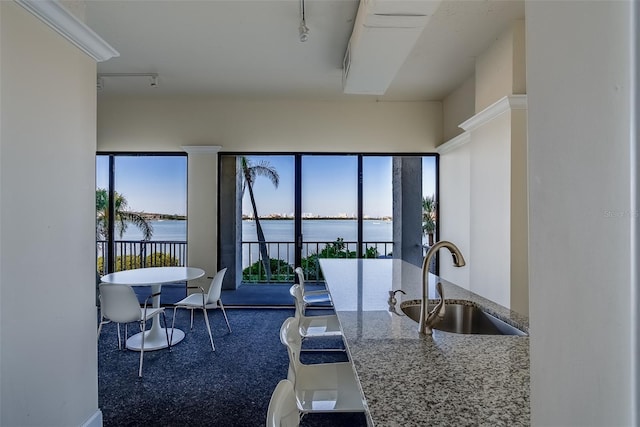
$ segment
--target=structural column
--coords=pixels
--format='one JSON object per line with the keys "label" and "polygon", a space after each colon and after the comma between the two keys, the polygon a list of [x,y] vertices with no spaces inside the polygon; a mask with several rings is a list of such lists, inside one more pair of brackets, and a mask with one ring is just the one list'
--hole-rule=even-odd
{"label": "structural column", "polygon": [[182,146],[183,150],[188,153],[188,188],[187,192],[188,200],[188,227],[187,231],[188,251],[188,265],[205,269],[205,276],[198,285],[208,285],[208,281],[217,273],[217,227],[216,220],[218,215],[217,196],[218,181],[217,176],[219,146]]}
{"label": "structural column", "polygon": [[219,217],[220,266],[228,268],[223,283],[223,289],[235,290],[240,286],[242,277],[242,216],[241,212],[242,204],[242,178],[238,171],[238,156],[221,156],[220,167],[220,199],[225,202],[220,204]]}
{"label": "structural column", "polygon": [[422,158],[418,156],[394,156],[393,161],[393,226],[394,258],[401,259],[417,266],[422,265]]}

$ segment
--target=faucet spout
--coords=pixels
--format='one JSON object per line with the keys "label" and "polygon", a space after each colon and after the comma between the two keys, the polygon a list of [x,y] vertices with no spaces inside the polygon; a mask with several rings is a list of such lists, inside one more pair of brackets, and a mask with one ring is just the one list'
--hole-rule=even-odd
{"label": "faucet spout", "polygon": [[423,261],[422,268],[422,295],[420,316],[418,332],[422,334],[432,335],[432,326],[440,320],[444,315],[445,310],[443,289],[441,283],[437,283],[436,287],[439,294],[440,300],[435,309],[430,314],[428,311],[428,283],[429,267],[431,260],[440,248],[446,248],[451,252],[454,266],[459,267],[466,265],[464,258],[456,245],[448,241],[439,241],[432,246],[427,253]]}

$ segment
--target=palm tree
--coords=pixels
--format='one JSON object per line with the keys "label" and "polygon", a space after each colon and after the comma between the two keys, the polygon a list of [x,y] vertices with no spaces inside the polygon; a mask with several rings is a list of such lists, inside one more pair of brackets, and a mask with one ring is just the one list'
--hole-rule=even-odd
{"label": "palm tree", "polygon": [[[128,211],[128,202],[124,196],[114,191],[114,207],[115,225],[121,239],[126,230],[129,222],[136,226],[143,233],[143,240],[150,240],[153,233],[153,229],[150,223],[139,213]],[[109,235],[109,222],[108,193],[106,189],[100,188],[96,190],[96,231],[98,237],[108,241]]]}
{"label": "palm tree", "polygon": [[428,238],[429,246],[433,246],[434,242],[434,235],[436,227],[436,208],[435,195],[423,197],[422,204],[422,228],[423,232]]}
{"label": "palm tree", "polygon": [[262,161],[258,164],[254,164],[246,156],[241,156],[241,166],[244,179],[242,192],[248,189],[253,211],[262,262],[265,269],[266,280],[270,282],[271,274],[271,267],[265,237],[259,219],[253,189],[253,185],[258,176],[263,176],[269,179],[276,188],[279,186],[279,176],[275,168],[266,161]]}

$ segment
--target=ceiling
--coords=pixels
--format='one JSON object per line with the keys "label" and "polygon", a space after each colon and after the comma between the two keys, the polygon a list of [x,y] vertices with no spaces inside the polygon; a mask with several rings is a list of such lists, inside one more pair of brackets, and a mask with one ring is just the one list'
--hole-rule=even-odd
{"label": "ceiling", "polygon": [[342,92],[342,63],[359,4],[358,0],[305,0],[305,17],[310,30],[308,42],[299,41],[300,0],[213,0],[133,1],[98,0],[85,2],[85,23],[119,52],[120,56],[98,64],[98,73],[158,73],[158,87],[151,87],[149,79],[138,77],[105,77],[99,94],[197,94],[222,97],[279,98],[330,100],[364,99],[394,101],[441,100],[473,73],[475,59],[516,19],[524,17],[524,0],[443,0],[429,20],[413,49],[384,95],[347,95]]}

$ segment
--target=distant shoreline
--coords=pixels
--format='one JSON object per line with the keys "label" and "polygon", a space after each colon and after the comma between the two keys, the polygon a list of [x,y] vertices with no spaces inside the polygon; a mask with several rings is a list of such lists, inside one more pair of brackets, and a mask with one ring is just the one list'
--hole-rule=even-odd
{"label": "distant shoreline", "polygon": [[[135,212],[145,219],[150,221],[165,220],[177,220],[179,221],[188,219],[186,215],[152,213],[140,212]],[[352,220],[356,222],[357,218],[336,216],[323,216],[321,217],[303,217],[302,220]],[[259,220],[273,220],[277,221],[282,220],[293,220],[293,217],[259,217]],[[363,219],[365,220],[382,221],[392,221],[392,217],[368,217]],[[254,218],[243,215],[241,220],[253,221]]]}
{"label": "distant shoreline", "polygon": [[[347,217],[303,217],[302,220],[352,220],[356,222],[357,218]],[[259,217],[259,220],[293,220],[293,217]],[[385,221],[392,221],[392,218],[388,217],[366,217],[368,218],[363,218],[364,220]],[[254,221],[252,217],[243,216],[242,220]]]}
{"label": "distant shoreline", "polygon": [[146,220],[187,220],[187,215],[169,214],[153,213],[141,212],[135,212],[139,215]]}

